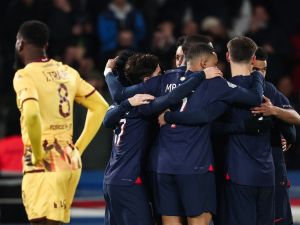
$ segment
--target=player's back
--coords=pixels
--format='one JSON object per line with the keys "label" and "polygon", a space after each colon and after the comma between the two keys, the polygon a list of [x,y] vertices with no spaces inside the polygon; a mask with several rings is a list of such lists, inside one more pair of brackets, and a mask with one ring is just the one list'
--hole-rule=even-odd
{"label": "player's back", "polygon": [[[69,148],[73,149],[73,143],[72,139],[73,131],[73,108],[74,100],[80,102],[80,98],[87,96],[94,92],[94,88],[81,79],[77,71],[68,66],[54,60],[35,62],[29,64],[24,68],[17,71],[14,80],[14,86],[17,93],[17,105],[21,112],[21,121],[22,137],[25,148],[25,155],[30,153],[31,144],[28,135],[27,128],[22,113],[22,106],[25,101],[32,99],[38,101],[41,116],[42,134],[42,141],[43,147],[46,152],[44,165],[36,166],[51,171],[62,170],[81,167],[80,163],[79,156],[73,158]],[[32,170],[31,166],[27,167],[25,166],[24,170]]]}
{"label": "player's back", "polygon": [[[229,139],[227,157],[227,167],[229,175],[233,182],[244,185],[257,186],[272,186],[274,182],[274,168],[272,154],[272,150],[270,142],[270,132],[256,136],[245,134],[240,134],[230,135]],[[236,105],[230,109],[230,122],[235,122],[244,120],[249,118],[251,115],[250,107],[240,105]],[[246,88],[250,88],[253,81],[252,76],[237,76],[230,79],[231,82],[238,85]]]}

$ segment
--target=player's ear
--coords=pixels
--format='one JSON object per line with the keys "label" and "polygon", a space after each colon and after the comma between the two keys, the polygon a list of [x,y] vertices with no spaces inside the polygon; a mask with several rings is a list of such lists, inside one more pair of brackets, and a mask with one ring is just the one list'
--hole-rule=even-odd
{"label": "player's ear", "polygon": [[255,55],[252,57],[251,64],[254,65],[256,61],[256,57]]}
{"label": "player's ear", "polygon": [[227,62],[229,62],[230,64],[231,59],[230,61],[230,56],[229,52],[226,52],[226,58]]}
{"label": "player's ear", "polygon": [[19,43],[18,47],[18,51],[21,52],[24,48],[25,44],[24,40],[21,40]]}
{"label": "player's ear", "polygon": [[207,58],[201,58],[200,62],[201,66],[201,68],[205,69],[206,67],[207,69],[207,60],[208,62]]}

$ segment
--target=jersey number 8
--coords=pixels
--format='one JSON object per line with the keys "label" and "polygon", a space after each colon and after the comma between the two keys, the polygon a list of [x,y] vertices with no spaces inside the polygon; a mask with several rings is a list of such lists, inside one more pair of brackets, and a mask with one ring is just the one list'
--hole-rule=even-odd
{"label": "jersey number 8", "polygon": [[[66,117],[70,116],[70,103],[68,99],[68,90],[65,84],[60,84],[58,89],[58,93],[60,98],[59,103],[59,112],[61,116],[65,118]],[[67,107],[64,107],[65,106]]]}

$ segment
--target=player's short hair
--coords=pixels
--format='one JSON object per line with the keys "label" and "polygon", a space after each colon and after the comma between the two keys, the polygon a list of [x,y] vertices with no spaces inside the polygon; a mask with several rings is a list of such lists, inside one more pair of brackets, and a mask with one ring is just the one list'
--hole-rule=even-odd
{"label": "player's short hair", "polygon": [[232,39],[228,42],[227,47],[230,57],[233,62],[240,63],[245,63],[250,62],[250,61],[255,54],[257,47],[256,43],[251,39],[247,37],[243,36],[239,36]]}
{"label": "player's short hair", "polygon": [[187,51],[186,57],[187,61],[189,61],[199,57],[206,56],[210,55],[214,53],[214,49],[208,44],[203,43],[200,43],[192,45],[188,52]]}
{"label": "player's short hair", "polygon": [[268,59],[268,55],[267,53],[262,47],[258,47],[255,53],[256,59],[257,60],[259,60],[264,61]]}
{"label": "player's short hair", "polygon": [[212,39],[209,36],[196,34],[197,35],[193,35],[187,36],[186,37],[182,45],[182,49],[184,54],[186,55],[189,50],[193,45],[203,43],[207,44],[211,44],[212,43]]}
{"label": "player's short hair", "polygon": [[154,56],[155,55],[149,54],[138,53],[128,58],[128,59],[125,66],[125,75],[128,80],[131,84],[136,84],[142,82],[145,77],[147,77],[151,76],[156,69],[159,64],[159,60],[158,57]]}
{"label": "player's short hair", "polygon": [[177,48],[181,46],[182,46],[186,39],[186,36],[181,36],[177,39],[176,46]]}
{"label": "player's short hair", "polygon": [[48,26],[44,23],[40,21],[35,20],[31,20],[23,23],[20,27],[18,32],[21,37],[26,41],[31,44],[41,48],[45,47],[49,40],[49,30]]}

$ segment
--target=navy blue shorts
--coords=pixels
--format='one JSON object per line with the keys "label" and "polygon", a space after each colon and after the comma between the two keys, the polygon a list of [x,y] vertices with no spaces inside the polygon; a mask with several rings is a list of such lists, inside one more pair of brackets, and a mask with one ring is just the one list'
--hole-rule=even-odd
{"label": "navy blue shorts", "polygon": [[228,181],[225,188],[226,200],[227,224],[234,225],[274,225],[274,187],[256,187],[243,185],[239,185]]}
{"label": "navy blue shorts", "polygon": [[105,216],[105,225],[151,225],[153,224],[149,202],[143,185],[139,185],[121,186],[104,184],[104,188],[103,188],[106,205]]}
{"label": "navy blue shorts", "polygon": [[156,203],[158,212],[160,215],[171,216],[186,216],[191,217],[200,215],[203,213],[207,212],[215,214],[216,210],[216,201],[215,180],[214,173],[208,172],[204,174],[181,175],[161,174],[156,174],[157,178],[156,186],[153,188],[157,190]]}

